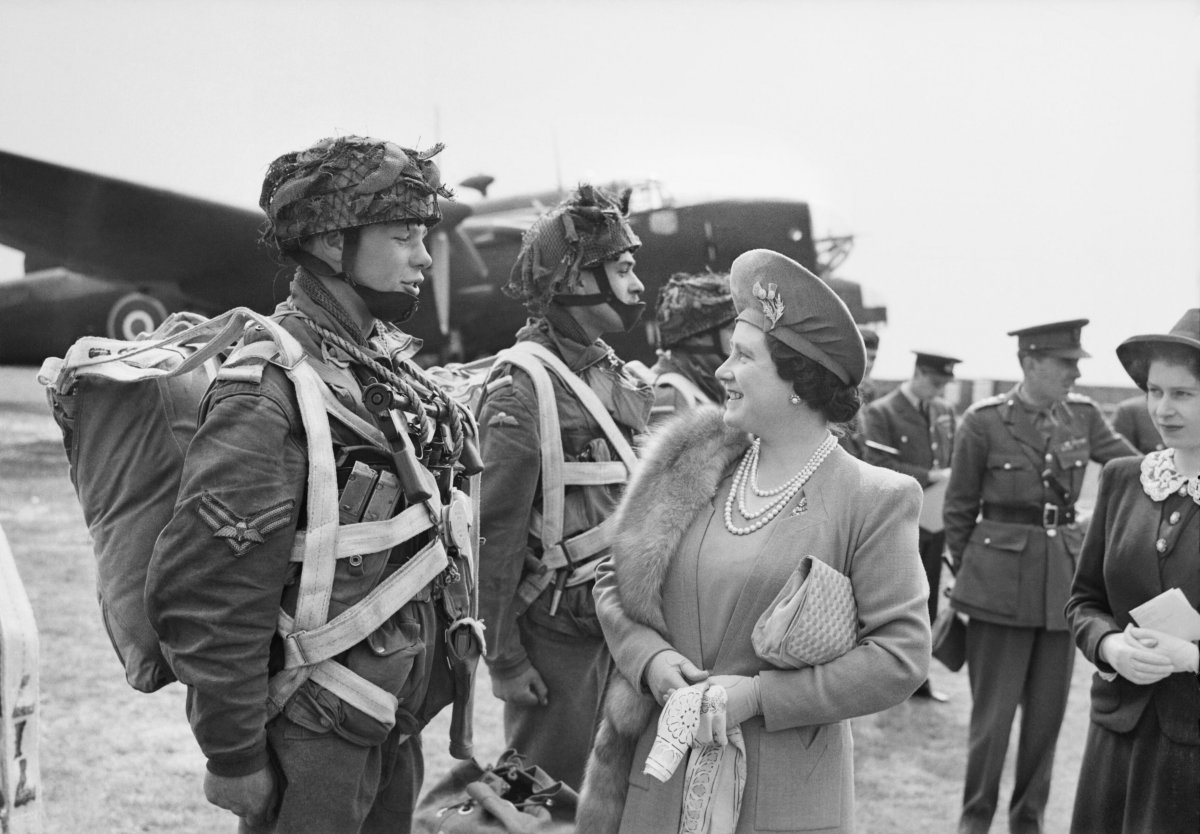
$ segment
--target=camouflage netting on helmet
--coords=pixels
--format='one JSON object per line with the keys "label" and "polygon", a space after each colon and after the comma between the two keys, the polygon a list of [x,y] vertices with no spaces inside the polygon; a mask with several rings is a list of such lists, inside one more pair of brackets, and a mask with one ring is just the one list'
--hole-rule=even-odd
{"label": "camouflage netting on helmet", "polygon": [[579,285],[580,270],[594,267],[640,246],[640,241],[627,220],[628,191],[617,198],[597,187],[582,184],[572,195],[536,221],[523,235],[521,249],[503,292],[510,297],[522,301],[531,312],[538,314],[544,311],[553,296],[572,293]]}
{"label": "camouflage netting on helmet", "polygon": [[440,173],[432,158],[444,148],[440,143],[425,151],[407,149],[390,142],[355,136],[324,139],[307,149],[281,156],[269,166],[259,202],[268,219],[261,238],[284,252],[297,248],[301,240],[324,232],[392,221],[409,221],[432,226],[442,219],[436,196],[449,198],[453,195],[441,185]]}
{"label": "camouflage netting on helmet", "polygon": [[660,346],[666,348],[709,330],[720,327],[735,320],[736,315],[727,274],[708,273],[699,274],[675,273],[660,290],[656,314]]}

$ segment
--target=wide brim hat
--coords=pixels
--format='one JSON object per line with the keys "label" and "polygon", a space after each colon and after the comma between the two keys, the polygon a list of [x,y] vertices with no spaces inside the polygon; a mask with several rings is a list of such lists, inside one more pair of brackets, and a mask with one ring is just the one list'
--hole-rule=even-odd
{"label": "wide brim hat", "polygon": [[751,324],[829,370],[843,383],[858,386],[865,375],[867,358],[862,336],[846,304],[826,283],[792,259],[771,250],[755,249],[740,255],[731,265],[730,284],[738,320]]}
{"label": "wide brim hat", "polygon": [[1139,335],[1128,338],[1116,348],[1116,353],[1126,371],[1140,389],[1145,390],[1147,385],[1148,366],[1143,362],[1139,361],[1151,352],[1154,347],[1169,344],[1182,345],[1200,353],[1200,308],[1190,308],[1168,333]]}

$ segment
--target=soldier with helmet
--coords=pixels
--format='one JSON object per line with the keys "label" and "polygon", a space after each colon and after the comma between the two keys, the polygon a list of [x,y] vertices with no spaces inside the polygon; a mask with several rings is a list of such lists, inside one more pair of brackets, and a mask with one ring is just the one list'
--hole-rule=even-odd
{"label": "soldier with helmet", "polygon": [[481,492],[480,608],[488,629],[488,664],[494,694],[504,702],[505,742],[565,783],[579,789],[610,661],[591,596],[596,563],[608,550],[611,517],[635,462],[630,441],[646,429],[654,395],[599,336],[632,329],[644,310],[634,254],[641,243],[628,222],[625,200],[583,184],[562,203],[536,221],[526,233],[504,292],[523,303],[532,316],[516,335],[516,345],[498,354],[478,412],[481,452],[486,465]]}
{"label": "soldier with helmet", "polygon": [[654,386],[655,399],[652,420],[656,423],[677,413],[700,405],[719,404],[725,399],[723,390],[714,373],[727,356],[736,313],[729,288],[728,275],[709,272],[695,275],[675,273],[660,290],[656,312],[659,349],[658,361],[648,370]]}
{"label": "soldier with helmet", "polygon": [[1015,330],[1023,379],[1012,391],[974,403],[957,429],[944,508],[946,543],[957,575],[950,605],[968,617],[966,653],[973,701],[960,832],[987,832],[997,807],[1000,780],[1015,712],[1021,706],[1020,744],[1009,811],[1010,832],[1042,832],[1056,743],[1067,702],[1075,650],[1064,612],[1084,531],[1076,520],[1076,506],[1088,461],[1104,462],[1136,452],[1106,422],[1095,401],[1069,391],[1079,376],[1078,360],[1089,356],[1079,341],[1086,318]]}
{"label": "soldier with helmet", "polygon": [[[267,219],[263,238],[296,266],[288,297],[273,317],[300,346],[319,379],[325,410],[301,412],[300,383],[290,382],[266,333],[252,330],[225,363],[202,403],[197,432],[187,451],[174,517],[159,537],[147,577],[147,610],[174,672],[188,687],[187,711],[194,734],[206,758],[205,793],[209,801],[241,817],[243,831],[314,832],[407,832],[423,772],[419,731],[444,705],[465,697],[461,661],[481,639],[472,614],[461,512],[465,479],[479,468],[472,416],[452,401],[412,363],[413,341],[395,325],[413,314],[429,257],[424,236],[441,218],[437,197],[447,197],[432,158],[442,146],[421,153],[374,139],[350,136],[326,140],[276,159],[267,172],[260,203]],[[310,482],[323,478],[338,493],[339,524],[375,531],[360,542],[367,553],[332,552],[313,563],[292,554],[314,530],[304,530]],[[314,587],[320,599],[320,629],[304,631]],[[326,431],[333,454],[314,444]]]}

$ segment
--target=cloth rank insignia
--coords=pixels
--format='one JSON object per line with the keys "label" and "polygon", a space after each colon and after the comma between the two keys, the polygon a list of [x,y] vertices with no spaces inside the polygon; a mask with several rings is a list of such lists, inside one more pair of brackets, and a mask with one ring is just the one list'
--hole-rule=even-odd
{"label": "cloth rank insignia", "polygon": [[287,499],[244,518],[239,516],[206,490],[202,495],[198,510],[200,517],[212,529],[214,538],[224,539],[236,557],[242,556],[257,544],[264,543],[266,536],[285,527],[290,523],[295,503],[294,499]]}
{"label": "cloth rank insignia", "polygon": [[501,411],[493,415],[488,421],[488,427],[502,426],[517,427],[520,425],[518,420],[513,416]]}

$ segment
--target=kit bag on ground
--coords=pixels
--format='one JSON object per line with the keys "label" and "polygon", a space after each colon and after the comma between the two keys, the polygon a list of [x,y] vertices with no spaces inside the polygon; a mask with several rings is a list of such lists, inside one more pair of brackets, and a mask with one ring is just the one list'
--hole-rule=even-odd
{"label": "kit bag on ground", "polygon": [[573,831],[578,799],[577,793],[511,748],[502,753],[494,765],[486,768],[473,759],[456,765],[450,772],[450,778],[439,780],[436,786],[422,797],[415,812],[413,830],[417,834],[569,834]]}

